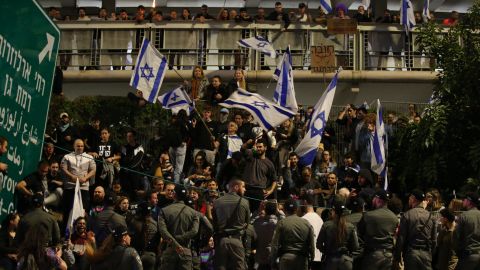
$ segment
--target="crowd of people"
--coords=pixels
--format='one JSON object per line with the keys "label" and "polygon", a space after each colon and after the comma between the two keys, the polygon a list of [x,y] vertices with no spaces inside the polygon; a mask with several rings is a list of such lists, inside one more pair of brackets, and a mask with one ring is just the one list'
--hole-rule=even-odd
{"label": "crowd of people", "polygon": [[[189,115],[184,109],[172,115],[169,124],[159,138],[152,138],[148,144],[139,141],[137,131],[131,128],[120,142],[114,140],[108,123],[102,123],[99,116],[91,117],[89,126],[79,128],[71,123],[69,112],[61,112],[54,132],[45,138],[42,157],[36,169],[17,181],[15,196],[17,211],[6,216],[0,229],[0,269],[292,269],[480,269],[480,202],[478,189],[443,200],[441,192],[435,188],[410,190],[407,195],[389,190],[387,180],[371,170],[371,138],[375,130],[376,114],[368,112],[366,106],[349,104],[338,114],[335,124],[344,127],[345,132],[338,135],[330,125],[325,128],[312,166],[301,166],[295,148],[304,136],[314,107],[299,108],[299,113],[273,130],[263,131],[246,110],[221,108],[220,104],[239,88],[250,90],[242,69],[236,70],[232,79],[226,85],[219,75],[206,79],[201,66],[193,68],[191,80],[184,81],[184,87],[190,98],[205,104],[198,115]],[[305,4],[299,4],[298,13],[286,13],[277,1],[274,12],[266,17],[259,8],[257,16],[250,17],[244,8],[239,11],[222,9],[216,19],[242,21],[283,20],[286,28],[291,21],[321,22],[307,13]],[[165,17],[157,9],[148,14],[141,5],[133,20],[214,20],[204,4],[200,13],[192,18],[188,9],[184,8],[180,17],[173,10]],[[131,20],[124,9],[119,15],[100,9],[98,20]],[[386,117],[385,132],[393,139],[399,120],[393,112]],[[371,12],[361,7],[354,17],[359,21],[374,21]],[[416,125],[422,119],[413,104],[409,108],[408,123]],[[9,141],[0,135],[0,159],[7,151]],[[73,220],[69,219],[77,206],[81,196],[82,215]],[[348,18],[346,7],[338,6],[335,17]],[[78,20],[91,20],[80,7]],[[58,9],[51,8],[49,15],[59,19]],[[389,22],[390,11],[376,22]],[[342,136],[343,148],[336,146],[337,136]],[[0,173],[5,173],[8,166],[0,161]]]}
{"label": "crowd of people", "polygon": [[[79,7],[76,19],[69,16],[62,16],[60,10],[55,7],[48,8],[48,13],[49,17],[56,21],[135,21],[139,23],[146,22],[158,23],[164,21],[196,21],[200,22],[217,21],[254,22],[261,23],[267,21],[281,21],[285,23],[285,29],[291,22],[326,24],[328,18],[349,19],[355,19],[360,23],[376,22],[377,23],[400,23],[400,14],[387,9],[384,10],[383,14],[373,14],[372,9],[360,4],[356,12],[350,12],[345,4],[340,3],[335,6],[331,14],[325,11],[326,10],[319,5],[317,12],[312,12],[305,3],[299,3],[298,8],[293,10],[285,11],[281,2],[276,2],[273,11],[267,14],[264,7],[258,7],[255,15],[249,14],[248,9],[243,7],[239,9],[222,7],[219,11],[217,15],[209,13],[207,4],[203,4],[197,14],[192,13],[188,7],[182,8],[181,12],[175,9],[152,8],[149,10],[142,5],[138,6],[135,14],[128,14],[127,9],[121,9],[117,12],[113,11],[109,11],[105,8],[100,8],[97,15],[89,16],[86,12],[85,8]],[[451,26],[457,24],[459,19],[459,13],[456,11],[452,11],[449,17],[440,21],[444,26]],[[424,18],[421,11],[415,12],[415,20],[418,25],[426,21],[437,21],[433,12],[429,12],[429,18]]]}
{"label": "crowd of people", "polygon": [[[79,128],[71,124],[68,111],[61,113],[55,132],[46,138],[43,154],[37,169],[18,181],[16,195],[17,212],[9,214],[3,222],[0,237],[1,265],[6,269],[209,269],[285,269],[293,267],[304,269],[390,269],[395,266],[410,269],[459,269],[478,269],[480,262],[480,218],[478,190],[464,194],[464,201],[456,197],[443,201],[441,192],[433,187],[427,190],[413,190],[407,195],[385,191],[385,179],[371,171],[370,137],[375,128],[375,115],[362,106],[348,105],[339,113],[335,124],[345,126],[345,134],[335,134],[334,128],[326,127],[313,165],[302,167],[294,150],[303,136],[313,108],[302,109],[293,119],[287,120],[274,130],[265,131],[256,125],[248,112],[219,107],[218,102],[228,97],[228,92],[217,91],[220,78],[214,77],[209,85],[198,66],[193,72],[191,81],[185,81],[185,87],[191,98],[206,102],[201,116],[188,115],[184,109],[172,116],[167,129],[149,145],[141,145],[135,130],[129,130],[120,145],[113,141],[107,123],[102,123],[98,117],[93,117],[87,127]],[[71,223],[68,218],[74,207],[75,188],[78,183],[85,213]],[[249,89],[240,70],[230,84],[233,90],[240,86]],[[395,115],[388,114],[385,129],[390,136],[395,137]],[[419,116],[412,104],[408,118],[414,125]],[[342,136],[347,148],[336,149],[336,135]],[[3,136],[0,140],[0,155],[7,149],[8,142]],[[335,154],[343,155],[343,163],[337,164]],[[5,172],[7,165],[0,162],[0,169]],[[154,162],[146,162],[149,155],[155,157]]]}

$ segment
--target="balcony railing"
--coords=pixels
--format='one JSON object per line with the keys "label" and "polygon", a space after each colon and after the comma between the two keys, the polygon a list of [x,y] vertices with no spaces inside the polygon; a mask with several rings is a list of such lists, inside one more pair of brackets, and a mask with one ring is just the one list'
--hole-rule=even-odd
{"label": "balcony railing", "polygon": [[274,48],[282,51],[290,44],[294,69],[305,70],[310,69],[311,55],[310,50],[312,46],[331,45],[335,48],[336,65],[351,70],[429,70],[432,60],[420,51],[415,41],[416,33],[412,32],[407,36],[401,25],[375,24],[359,25],[357,33],[329,35],[325,26],[310,24],[291,24],[287,31],[280,33],[281,25],[276,23],[249,23],[245,24],[213,22],[207,23],[178,22],[137,24],[133,22],[59,22],[58,25],[62,32],[58,63],[65,69],[99,69],[103,70],[130,69],[135,62],[142,39],[148,37],[159,51],[167,57],[169,66],[176,69],[190,69],[198,65],[210,70],[229,69],[240,67],[251,70],[264,70],[273,69],[279,60],[266,57],[261,53],[237,46],[237,40],[259,35],[273,41]]}

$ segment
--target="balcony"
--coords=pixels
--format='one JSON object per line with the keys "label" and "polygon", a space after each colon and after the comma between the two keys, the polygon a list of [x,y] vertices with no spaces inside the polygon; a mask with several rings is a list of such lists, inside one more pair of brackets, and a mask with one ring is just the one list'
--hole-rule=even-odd
{"label": "balcony", "polygon": [[151,23],[139,24],[131,22],[57,22],[62,34],[59,57],[59,63],[65,70],[102,70],[131,69],[138,52],[139,45],[144,37],[149,38],[160,52],[166,56],[170,67],[180,70],[190,70],[198,64],[208,70],[230,69],[241,67],[247,70],[273,70],[278,60],[269,58],[258,52],[237,46],[237,40],[258,35],[266,37],[273,42],[274,49],[283,50],[290,44],[295,70],[310,70],[312,46],[327,45],[334,46],[336,66],[342,66],[345,70],[364,71],[378,70],[397,71],[430,71],[431,59],[420,51],[415,41],[416,35],[415,31],[406,36],[405,32],[400,25],[380,24],[359,24],[357,34],[343,34],[329,35],[325,26],[310,24],[292,24],[286,32],[280,33],[281,25],[276,23],[248,24],[213,22],[206,23],[186,22],[172,22],[156,24]]}

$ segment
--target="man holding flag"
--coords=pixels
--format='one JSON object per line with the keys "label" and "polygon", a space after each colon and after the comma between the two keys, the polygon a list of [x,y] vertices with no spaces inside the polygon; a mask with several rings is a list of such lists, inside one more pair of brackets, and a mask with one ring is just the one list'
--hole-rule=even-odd
{"label": "man holding flag", "polygon": [[340,68],[332,79],[325,92],[315,106],[310,120],[307,126],[307,132],[302,140],[295,150],[299,157],[299,164],[302,166],[311,166],[317,153],[318,147],[320,143],[322,134],[326,126],[329,115],[335,94],[339,72],[342,70]]}
{"label": "man holding flag", "polygon": [[295,92],[293,82],[292,58],[291,55],[290,46],[288,46],[283,56],[282,62],[281,62],[278,74],[276,69],[274,75],[278,76],[276,88],[274,94],[274,101],[279,105],[286,108],[291,110],[294,112],[298,112],[298,107],[295,96]]}
{"label": "man holding flag", "polygon": [[154,46],[147,38],[144,38],[136,62],[134,71],[131,78],[130,85],[136,89],[141,91],[143,99],[151,103],[155,103],[167,69],[167,60]]}

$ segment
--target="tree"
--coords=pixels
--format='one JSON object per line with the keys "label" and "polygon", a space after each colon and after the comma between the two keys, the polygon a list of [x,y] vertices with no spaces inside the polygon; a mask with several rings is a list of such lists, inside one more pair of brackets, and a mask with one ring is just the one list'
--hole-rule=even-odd
{"label": "tree", "polygon": [[395,166],[394,177],[408,188],[419,186],[424,187],[436,187],[445,190],[457,189],[466,183],[467,179],[473,180],[480,178],[480,49],[480,0],[475,0],[474,4],[458,25],[454,26],[447,30],[443,27],[431,23],[422,26],[416,41],[420,44],[420,48],[435,60],[432,68],[440,69],[434,86],[431,104],[425,109],[421,123],[417,126],[402,127],[397,144],[393,147],[392,162]]}

